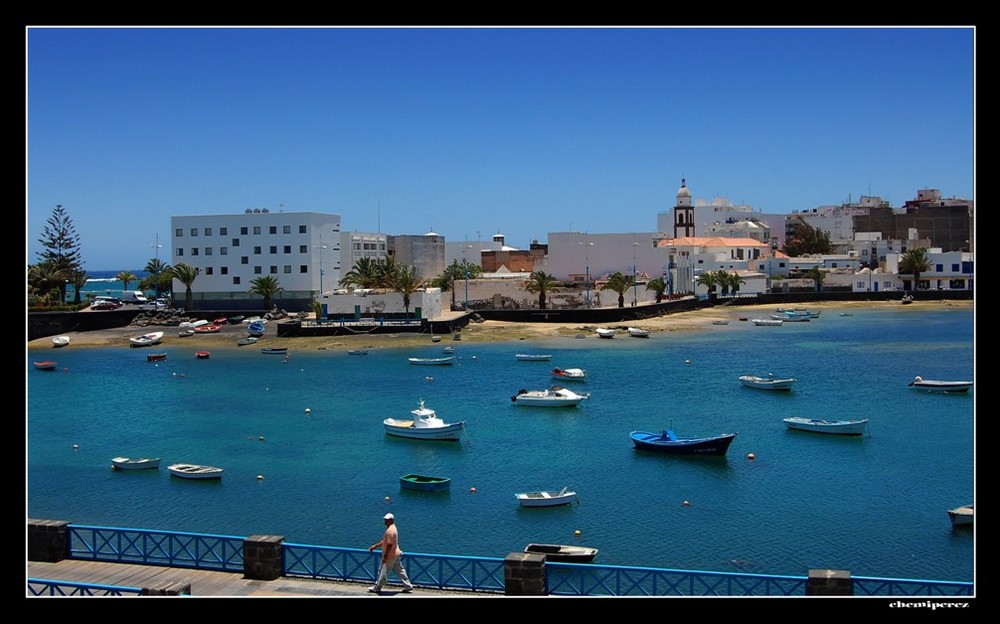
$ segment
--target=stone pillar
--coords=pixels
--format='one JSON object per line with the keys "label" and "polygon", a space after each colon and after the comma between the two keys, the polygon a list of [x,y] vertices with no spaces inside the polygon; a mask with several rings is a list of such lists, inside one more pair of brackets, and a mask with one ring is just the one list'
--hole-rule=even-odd
{"label": "stone pillar", "polygon": [[809,569],[806,596],[854,596],[853,585],[850,572],[845,570]]}
{"label": "stone pillar", "polygon": [[505,595],[518,596],[543,596],[548,594],[545,565],[546,559],[544,555],[520,552],[514,552],[507,555],[504,562]]}
{"label": "stone pillar", "polygon": [[70,557],[70,547],[69,522],[62,521],[28,519],[28,540],[27,557],[29,561],[57,562]]}
{"label": "stone pillar", "polygon": [[245,578],[257,580],[274,580],[283,576],[283,536],[265,535],[255,535],[245,538],[243,548],[244,572]]}
{"label": "stone pillar", "polygon": [[172,582],[161,586],[147,587],[142,588],[140,592],[141,596],[191,596],[191,583]]}

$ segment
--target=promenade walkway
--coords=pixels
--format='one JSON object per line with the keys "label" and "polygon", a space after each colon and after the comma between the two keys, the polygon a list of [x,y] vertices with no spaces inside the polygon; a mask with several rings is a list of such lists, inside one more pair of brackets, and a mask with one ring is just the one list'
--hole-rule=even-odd
{"label": "promenade walkway", "polygon": [[146,565],[65,559],[56,563],[48,562],[28,561],[26,578],[30,578],[93,584],[132,587],[163,587],[175,584],[190,584],[192,597],[251,597],[322,598],[326,597],[395,599],[428,598],[464,598],[505,597],[501,594],[442,590],[417,587],[410,593],[402,593],[402,585],[394,584],[396,578],[392,574],[380,596],[366,592],[369,584],[287,577],[283,577],[270,581],[246,579],[242,572],[228,572]]}

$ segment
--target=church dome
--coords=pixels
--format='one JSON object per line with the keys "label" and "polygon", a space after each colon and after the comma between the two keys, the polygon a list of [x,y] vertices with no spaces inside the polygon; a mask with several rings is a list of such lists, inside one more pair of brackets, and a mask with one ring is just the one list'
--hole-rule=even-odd
{"label": "church dome", "polygon": [[682,179],[682,183],[680,188],[677,193],[677,198],[684,197],[690,198],[691,194],[687,187],[686,188],[686,183],[685,179]]}

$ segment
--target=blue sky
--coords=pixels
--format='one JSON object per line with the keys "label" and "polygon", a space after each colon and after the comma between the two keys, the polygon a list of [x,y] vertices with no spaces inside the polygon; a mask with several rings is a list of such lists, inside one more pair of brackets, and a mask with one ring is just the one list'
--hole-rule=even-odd
{"label": "blue sky", "polygon": [[696,200],[722,197],[767,213],[785,213],[877,195],[899,207],[923,188],[937,188],[947,197],[975,199],[975,31],[973,27],[913,28],[647,28],[63,28],[26,27],[26,236],[28,264],[37,263],[41,233],[56,204],[62,204],[78,230],[86,270],[141,269],[153,255],[157,235],[169,263],[170,216],[241,213],[248,208],[341,214],[342,229],[400,234],[438,233],[453,241],[505,234],[508,244],[523,248],[553,232],[655,231],[657,213],[671,209],[683,177]]}

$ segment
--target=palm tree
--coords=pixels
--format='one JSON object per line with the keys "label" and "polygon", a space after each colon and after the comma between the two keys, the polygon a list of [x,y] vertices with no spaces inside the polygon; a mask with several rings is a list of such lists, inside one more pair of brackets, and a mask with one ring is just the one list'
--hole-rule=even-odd
{"label": "palm tree", "polygon": [[813,279],[815,283],[816,292],[820,292],[822,289],[822,285],[826,274],[817,266],[811,268],[804,274],[806,278]]}
{"label": "palm tree", "polygon": [[909,273],[913,275],[913,285],[912,290],[919,290],[919,286],[920,274],[931,270],[931,265],[927,248],[918,248],[904,252],[900,260],[898,269],[900,273]]}
{"label": "palm tree", "polygon": [[656,303],[660,303],[662,300],[667,287],[665,280],[661,277],[657,277],[647,282],[646,287],[646,291],[655,291]]}
{"label": "palm tree", "polygon": [[714,272],[716,281],[722,288],[722,294],[727,296],[730,292],[734,295],[738,292],[739,286],[746,283],[744,279],[738,275],[735,271],[720,270]]}
{"label": "palm tree", "polygon": [[698,276],[696,280],[696,284],[706,286],[709,298],[714,298],[716,289],[718,285],[718,279],[714,272],[708,271]]}
{"label": "palm tree", "polygon": [[200,268],[196,268],[186,263],[179,263],[172,268],[170,272],[172,279],[176,279],[182,283],[185,287],[185,309],[189,310],[193,309],[193,301],[192,284],[200,273]]}
{"label": "palm tree", "polygon": [[346,273],[339,281],[340,287],[371,288],[378,286],[378,282],[380,270],[378,260],[368,257],[362,257],[357,260],[351,270]]}
{"label": "palm tree", "polygon": [[129,284],[132,282],[137,281],[137,277],[132,272],[128,271],[122,271],[116,275],[115,279],[119,281],[123,282],[123,290],[129,290]]}
{"label": "palm tree", "polygon": [[311,303],[311,309],[314,315],[314,319],[318,321],[322,318],[323,314],[323,307],[322,303],[318,300],[314,299]]}
{"label": "palm tree", "polygon": [[64,271],[58,268],[57,264],[51,260],[44,260],[28,267],[28,274],[29,296],[33,295],[39,303],[53,304],[61,295],[61,288],[65,283],[66,275]]}
{"label": "palm tree", "polygon": [[612,290],[618,293],[618,307],[624,308],[624,293],[633,286],[633,279],[631,275],[625,275],[619,271],[610,276],[606,283],[602,286],[601,290]]}
{"label": "palm tree", "polygon": [[85,270],[80,268],[70,270],[68,279],[66,281],[74,287],[74,304],[81,304],[81,292],[88,280],[88,276]]}
{"label": "palm tree", "polygon": [[539,309],[546,309],[546,293],[555,287],[556,281],[553,276],[542,271],[538,270],[531,273],[525,286],[528,292],[539,294]]}
{"label": "palm tree", "polygon": [[272,307],[272,296],[284,290],[279,285],[278,277],[273,275],[266,275],[251,280],[251,287],[248,291],[250,294],[263,296],[263,308],[269,311]]}
{"label": "palm tree", "polygon": [[158,258],[150,259],[144,269],[149,275],[147,279],[151,278],[151,282],[155,291],[155,295],[158,299],[162,294],[163,277],[170,277],[170,272],[171,266]]}
{"label": "palm tree", "polygon": [[393,268],[392,273],[385,276],[385,286],[402,295],[406,317],[409,318],[409,308],[411,295],[423,287],[424,280],[417,278],[414,267],[397,265],[393,262],[392,264]]}
{"label": "palm tree", "polygon": [[391,280],[395,278],[398,266],[396,262],[395,256],[387,256],[383,258],[374,264],[375,282],[374,287],[391,288],[390,284]]}

